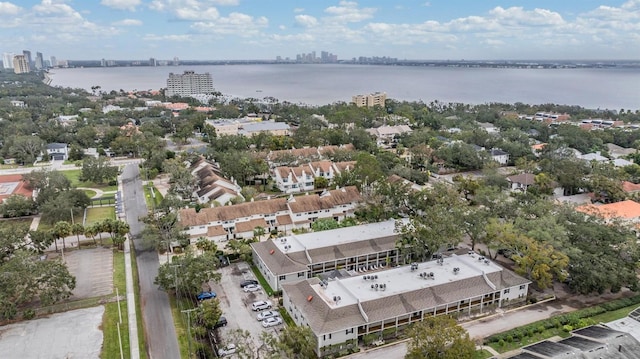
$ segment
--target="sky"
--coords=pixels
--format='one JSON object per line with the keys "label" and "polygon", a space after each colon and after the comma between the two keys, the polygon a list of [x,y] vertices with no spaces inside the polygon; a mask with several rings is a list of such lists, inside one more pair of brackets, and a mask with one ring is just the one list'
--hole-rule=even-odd
{"label": "sky", "polygon": [[384,56],[414,60],[521,60],[526,59],[549,60],[640,60],[640,0],[362,0],[358,1],[322,0],[38,0],[0,0],[0,52],[20,53],[25,50],[42,52],[46,59],[53,55],[60,60],[107,60],[148,59],[169,60],[175,57],[185,60],[227,60],[292,58],[301,53],[328,51],[337,55],[340,60],[363,56]]}

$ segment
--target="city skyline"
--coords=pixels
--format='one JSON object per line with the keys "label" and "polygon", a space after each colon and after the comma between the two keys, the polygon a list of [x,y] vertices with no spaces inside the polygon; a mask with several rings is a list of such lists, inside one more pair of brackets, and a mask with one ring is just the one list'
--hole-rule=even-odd
{"label": "city skyline", "polygon": [[595,60],[640,59],[640,0],[576,0],[559,2],[547,0],[536,1],[534,5],[515,0],[463,1],[450,2],[407,0],[393,3],[381,0],[305,2],[285,0],[272,3],[256,0],[92,0],[82,2],[59,0],[0,0],[0,51],[18,54],[28,50],[71,60],[104,59],[161,59],[224,60],[294,58],[298,54],[323,49],[338,55],[339,61],[361,56],[389,56],[401,59],[528,59],[553,60],[574,59]]}

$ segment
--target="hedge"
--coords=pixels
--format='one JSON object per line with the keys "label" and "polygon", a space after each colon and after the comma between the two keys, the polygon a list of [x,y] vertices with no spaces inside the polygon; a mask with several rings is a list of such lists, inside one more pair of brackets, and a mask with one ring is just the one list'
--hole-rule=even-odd
{"label": "hedge", "polygon": [[551,318],[539,321],[517,328],[490,336],[484,340],[485,344],[503,341],[511,342],[515,339],[519,339],[524,335],[535,332],[540,333],[545,330],[555,328],[571,327],[575,329],[583,327],[591,324],[588,318],[607,312],[613,311],[633,305],[640,304],[640,294],[632,297],[619,299],[592,307],[587,308],[564,314]]}

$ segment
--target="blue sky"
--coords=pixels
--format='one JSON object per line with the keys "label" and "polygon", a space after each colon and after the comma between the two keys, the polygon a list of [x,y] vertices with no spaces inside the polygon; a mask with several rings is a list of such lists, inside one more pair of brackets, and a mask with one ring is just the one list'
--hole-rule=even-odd
{"label": "blue sky", "polygon": [[366,1],[310,0],[0,0],[0,52],[20,53],[24,49],[71,60],[94,59],[191,59],[195,60],[234,59],[274,59],[278,56],[295,58],[295,54],[326,50],[344,59],[360,56],[385,56],[410,59],[640,59],[640,0],[429,0],[370,0]]}

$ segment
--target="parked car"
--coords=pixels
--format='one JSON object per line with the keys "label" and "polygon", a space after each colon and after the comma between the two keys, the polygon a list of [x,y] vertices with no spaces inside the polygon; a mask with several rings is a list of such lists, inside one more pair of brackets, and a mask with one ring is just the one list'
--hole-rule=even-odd
{"label": "parked car", "polygon": [[218,255],[218,259],[220,264],[220,267],[225,267],[229,265],[229,262],[227,258],[223,255]]}
{"label": "parked car", "polygon": [[258,281],[253,279],[247,279],[249,280],[245,280],[240,283],[240,287],[243,288],[247,286],[248,285],[255,284],[253,285],[258,285]]}
{"label": "parked car", "polygon": [[221,357],[222,357],[233,354],[236,352],[236,348],[235,344],[231,343],[232,344],[227,344],[227,346],[222,348],[218,350],[218,356]]}
{"label": "parked car", "polygon": [[267,309],[269,309],[272,307],[272,303],[270,301],[266,301],[262,300],[263,301],[257,301],[253,303],[252,304],[252,310],[255,311],[259,311]]}
{"label": "parked car", "polygon": [[280,313],[276,311],[272,310],[266,310],[268,311],[263,311],[259,313],[258,313],[256,317],[258,321],[262,321],[268,318],[279,316],[280,316]]}
{"label": "parked car", "polygon": [[197,299],[200,300],[204,300],[216,298],[216,293],[212,291],[205,291],[207,292],[202,292],[197,295]]}
{"label": "parked car", "polygon": [[253,292],[258,290],[261,289],[260,285],[254,284],[249,284],[243,288],[244,292]]}
{"label": "parked car", "polygon": [[262,326],[265,328],[271,327],[282,324],[283,322],[282,318],[280,317],[270,317],[272,318],[268,318],[262,321]]}
{"label": "parked car", "polygon": [[215,323],[214,329],[221,327],[223,327],[227,325],[227,321],[226,317],[222,316],[221,316],[216,324]]}

